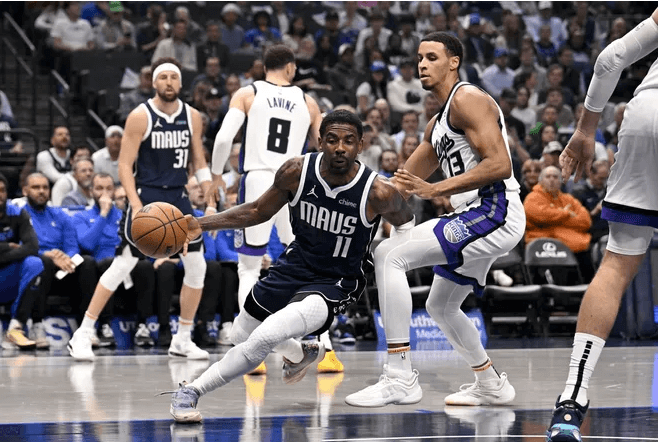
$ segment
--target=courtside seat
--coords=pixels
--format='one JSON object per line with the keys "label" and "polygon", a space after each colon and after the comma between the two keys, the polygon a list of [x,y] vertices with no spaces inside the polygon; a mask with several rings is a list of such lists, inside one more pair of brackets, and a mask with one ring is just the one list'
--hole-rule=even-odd
{"label": "courtside seat", "polygon": [[542,327],[547,335],[551,323],[575,324],[582,299],[588,285],[584,284],[579,265],[573,252],[561,240],[550,238],[540,238],[531,242],[526,246],[524,263],[529,284],[535,281],[535,276],[543,276],[542,290],[544,301],[540,315]]}

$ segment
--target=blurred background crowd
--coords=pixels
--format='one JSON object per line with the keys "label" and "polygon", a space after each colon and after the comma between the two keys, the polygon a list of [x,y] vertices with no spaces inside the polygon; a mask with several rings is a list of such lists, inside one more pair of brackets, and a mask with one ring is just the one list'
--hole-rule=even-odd
{"label": "blurred background crowd", "polygon": [[[608,225],[599,217],[608,173],[618,149],[617,135],[626,104],[657,55],[657,51],[625,70],[600,122],[594,160],[586,180],[562,184],[559,178],[559,154],[576,127],[597,54],[654,10],[655,2],[442,1],[316,2],[3,2],[2,76],[0,86],[0,167],[10,203],[28,208],[39,240],[39,255],[50,258],[51,275],[64,268],[60,253],[70,258],[79,253],[86,261],[65,279],[48,279],[44,300],[35,304],[31,315],[35,324],[49,312],[65,312],[80,319],[99,277],[114,254],[117,226],[105,225],[109,212],[125,210],[125,194],[118,180],[117,163],[124,123],[130,110],[154,95],[149,64],[161,56],[175,57],[183,67],[183,86],[180,97],[202,113],[205,125],[204,143],[209,156],[233,94],[241,87],[264,78],[263,49],[282,42],[296,53],[297,71],[293,83],[314,97],[324,112],[341,107],[355,111],[365,122],[364,150],[358,159],[387,177],[402,166],[420,142],[427,124],[443,107],[421,87],[417,71],[417,46],[426,32],[446,31],[460,38],[465,48],[459,78],[482,87],[500,105],[505,119],[515,175],[519,182],[528,220],[524,244],[542,236],[560,239],[577,255],[583,279],[588,282],[597,267]],[[165,345],[169,344],[169,312],[173,311],[182,274],[178,258],[148,261],[134,271],[133,282],[124,282],[126,297],[114,298],[99,325],[102,344],[112,343],[112,332],[105,329],[115,309],[137,314],[139,322],[156,313]],[[205,295],[198,314],[197,340],[204,346],[227,342],[226,333],[210,338],[206,325],[219,313],[222,325],[231,322],[236,311],[236,255],[231,232],[209,235],[205,240],[207,262],[217,264],[208,268]],[[240,132],[225,170],[228,189],[219,211],[236,203]],[[451,211],[448,198],[412,201],[419,223]],[[524,283],[525,277],[514,270],[497,270],[490,277],[497,285],[508,286]],[[187,189],[194,208],[205,210],[200,188],[193,177]],[[335,337],[351,344],[354,331],[346,318],[341,319]],[[263,269],[283,250],[275,232]],[[422,284],[431,279],[431,270],[421,271],[411,281]],[[378,232],[379,239],[390,235],[387,224]],[[553,210],[569,207],[562,217],[553,217]],[[428,180],[443,180],[440,170]]]}

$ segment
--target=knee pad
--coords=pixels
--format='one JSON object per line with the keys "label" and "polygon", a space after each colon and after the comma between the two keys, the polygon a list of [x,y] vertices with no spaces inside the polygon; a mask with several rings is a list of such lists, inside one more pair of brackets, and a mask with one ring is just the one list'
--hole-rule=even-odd
{"label": "knee pad", "polygon": [[137,264],[138,262],[138,258],[132,256],[129,254],[124,254],[115,257],[111,265],[102,275],[99,280],[99,283],[109,290],[114,292],[118,287],[130,274]]}
{"label": "knee pad", "polygon": [[195,252],[190,252],[185,256],[181,256],[184,269],[184,273],[183,284],[192,289],[203,289],[207,265],[202,251],[197,251]]}
{"label": "knee pad", "polygon": [[245,342],[255,328],[262,323],[244,311],[241,311],[238,316],[234,321],[230,333],[230,341],[235,345]]}
{"label": "knee pad", "polygon": [[238,253],[238,261],[237,270],[240,276],[243,273],[255,273],[258,277],[261,270],[262,260],[263,256],[261,255],[255,256]]}
{"label": "knee pad", "polygon": [[[375,266],[377,265],[381,267],[389,265],[393,266],[404,271],[408,271],[409,269],[405,260],[398,254],[391,254],[395,248],[399,247],[401,240],[398,235],[396,238],[390,238],[385,240],[378,245],[374,252],[374,260]],[[391,262],[388,264],[385,262],[387,261]],[[401,238],[405,238],[403,234]]]}

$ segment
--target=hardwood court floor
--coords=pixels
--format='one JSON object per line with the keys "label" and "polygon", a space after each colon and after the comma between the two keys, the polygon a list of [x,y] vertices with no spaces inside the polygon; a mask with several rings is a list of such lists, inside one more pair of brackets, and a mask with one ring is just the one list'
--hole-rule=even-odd
{"label": "hardwood court floor", "polygon": [[[169,359],[160,349],[143,352],[107,352],[93,363],[76,363],[61,350],[33,353],[4,352],[0,360],[0,441],[387,441],[542,441],[549,421],[551,408],[566,379],[569,348],[490,349],[489,354],[499,371],[507,373],[517,392],[517,399],[508,407],[445,407],[443,397],[473,379],[462,359],[453,351],[413,351],[414,367],[419,370],[424,396],[419,404],[369,409],[352,407],[344,403],[345,396],[377,381],[386,356],[383,352],[342,350],[337,352],[345,367],[345,373],[320,375],[312,368],[301,382],[290,386],[283,383],[280,376],[281,358],[273,353],[267,359],[268,375],[240,378],[202,398],[198,406],[205,418],[202,424],[191,426],[175,426],[169,414],[169,395],[155,397],[159,392],[173,389],[179,381],[196,377],[227,349],[218,347],[209,363]],[[608,347],[603,351],[599,365],[590,382],[591,408],[582,429],[585,441],[658,441],[658,347],[640,347]]]}

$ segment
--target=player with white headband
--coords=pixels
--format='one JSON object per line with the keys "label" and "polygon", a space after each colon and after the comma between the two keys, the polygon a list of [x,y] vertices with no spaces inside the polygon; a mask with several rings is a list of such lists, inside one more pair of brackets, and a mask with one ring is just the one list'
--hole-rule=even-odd
{"label": "player with white headband", "polygon": [[[120,180],[126,192],[129,203],[120,232],[122,241],[110,267],[100,278],[80,328],[74,334],[68,346],[71,355],[77,360],[94,360],[91,340],[94,334],[94,325],[100,313],[118,286],[127,279],[140,258],[144,257],[134,245],[130,235],[132,218],[145,205],[157,201],[168,202],[176,206],[185,214],[192,214],[193,210],[185,189],[188,179],[189,156],[194,168],[196,177],[205,191],[209,189],[211,182],[211,174],[205,160],[202,142],[202,120],[199,112],[183,102],[178,97],[182,84],[181,72],[177,61],[172,58],[161,58],[152,65],[155,96],[137,107],[129,114],[122,139],[118,170]],[[208,359],[209,354],[195,345],[191,338],[194,317],[201,299],[206,269],[203,253],[203,243],[201,236],[190,244],[187,255],[181,257],[185,272],[180,298],[181,309],[177,334],[172,338],[169,349],[169,356],[191,359]],[[141,339],[149,338],[149,330],[141,323],[135,336]],[[159,335],[169,335],[169,323],[164,318]],[[215,212],[216,202],[211,194],[208,203],[210,212]]]}

